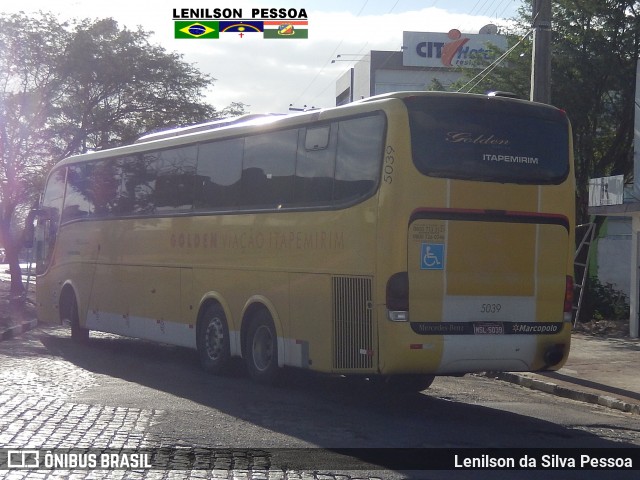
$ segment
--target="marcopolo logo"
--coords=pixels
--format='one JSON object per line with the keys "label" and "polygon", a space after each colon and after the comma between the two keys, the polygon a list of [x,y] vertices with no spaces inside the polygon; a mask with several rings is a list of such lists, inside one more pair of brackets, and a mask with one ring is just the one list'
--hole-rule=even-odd
{"label": "marcopolo logo", "polygon": [[242,8],[198,8],[194,9],[186,8],[178,9],[174,7],[173,12],[175,39],[218,39],[222,36],[235,36],[241,38],[258,34],[267,39],[308,39],[308,17],[305,9],[293,8],[251,8],[249,17],[244,17],[245,13]]}

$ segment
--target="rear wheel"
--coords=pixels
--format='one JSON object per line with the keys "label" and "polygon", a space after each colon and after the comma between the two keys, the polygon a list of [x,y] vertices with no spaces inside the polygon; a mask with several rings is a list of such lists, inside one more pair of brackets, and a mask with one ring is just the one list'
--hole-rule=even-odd
{"label": "rear wheel", "polygon": [[211,373],[218,374],[224,373],[228,368],[230,360],[230,347],[228,326],[225,314],[221,306],[216,304],[208,307],[204,312],[198,324],[197,333],[197,349],[201,364],[205,370]]}
{"label": "rear wheel", "polygon": [[89,329],[85,328],[80,325],[78,307],[78,305],[75,294],[68,289],[63,296],[60,305],[61,320],[63,324],[69,324],[71,331],[71,337],[74,342],[81,343],[87,342],[89,337]]}
{"label": "rear wheel", "polygon": [[268,311],[261,310],[254,315],[248,328],[245,347],[245,362],[250,375],[257,382],[265,384],[274,384],[280,372],[278,365],[278,355],[277,336],[273,321]]}

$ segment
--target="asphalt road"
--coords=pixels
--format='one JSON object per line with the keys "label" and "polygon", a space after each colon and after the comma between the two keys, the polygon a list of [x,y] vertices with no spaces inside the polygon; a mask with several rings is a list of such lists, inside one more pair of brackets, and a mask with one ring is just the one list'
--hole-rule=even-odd
{"label": "asphalt road", "polygon": [[[18,338],[0,343],[0,447],[71,448],[134,448],[181,447],[215,449],[224,467],[207,472],[195,469],[181,472],[144,470],[138,472],[66,470],[45,473],[55,475],[75,474],[80,478],[204,478],[314,479],[393,478],[637,478],[639,464],[634,472],[594,470],[455,470],[428,472],[407,471],[395,462],[399,455],[437,455],[437,449],[483,448],[516,449],[521,453],[543,448],[562,457],[567,448],[579,449],[640,448],[640,416],[568,400],[477,375],[437,378],[431,388],[421,393],[402,395],[348,379],[290,372],[279,387],[265,387],[251,382],[240,365],[227,377],[210,376],[201,371],[194,351],[93,332],[88,345],[75,345],[63,327],[41,327]],[[267,451],[276,470],[258,473],[261,451]],[[256,450],[238,461],[232,451]],[[36,471],[26,471],[20,478],[44,478]]]}

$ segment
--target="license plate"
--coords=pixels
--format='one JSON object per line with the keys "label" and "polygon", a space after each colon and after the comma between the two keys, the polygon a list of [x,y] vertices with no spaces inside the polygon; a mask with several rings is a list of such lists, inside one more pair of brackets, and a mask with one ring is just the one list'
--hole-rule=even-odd
{"label": "license plate", "polygon": [[504,325],[501,323],[474,323],[474,334],[481,335],[493,335],[504,334]]}

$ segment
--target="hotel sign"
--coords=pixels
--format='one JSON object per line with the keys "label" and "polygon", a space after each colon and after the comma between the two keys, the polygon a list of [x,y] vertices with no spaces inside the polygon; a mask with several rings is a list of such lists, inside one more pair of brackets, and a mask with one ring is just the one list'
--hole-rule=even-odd
{"label": "hotel sign", "polygon": [[507,50],[507,40],[505,36],[494,34],[462,34],[457,28],[445,33],[423,32],[403,32],[403,66],[442,68],[474,67],[474,59],[479,58],[491,62],[494,58],[489,48],[490,43],[501,50]]}

